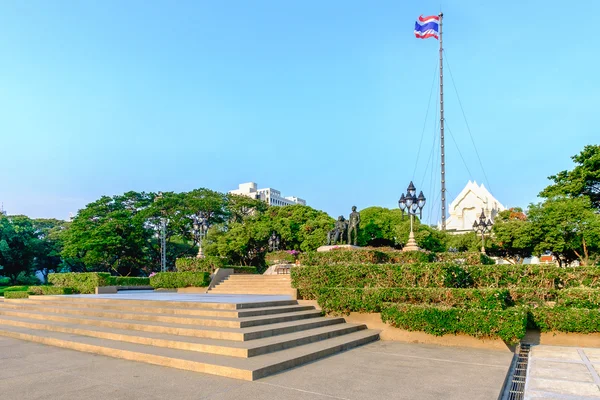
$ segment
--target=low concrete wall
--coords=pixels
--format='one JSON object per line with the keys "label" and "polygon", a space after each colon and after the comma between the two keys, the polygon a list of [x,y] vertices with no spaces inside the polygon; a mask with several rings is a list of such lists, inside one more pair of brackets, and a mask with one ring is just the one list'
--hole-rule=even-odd
{"label": "low concrete wall", "polygon": [[177,288],[176,292],[179,293],[191,293],[196,294],[200,293],[203,294],[207,292],[207,288],[205,287],[187,287],[185,288]]}
{"label": "low concrete wall", "polygon": [[544,333],[534,330],[529,330],[523,340],[524,343],[547,345],[565,346],[588,347],[600,348],[600,333],[580,334],[582,333],[554,332],[544,332]]}
{"label": "low concrete wall", "polygon": [[208,287],[209,288],[206,288],[204,293],[208,293],[209,290],[213,288],[223,280],[234,273],[234,269],[230,268],[217,268],[213,274],[211,278],[211,281]]}
{"label": "low concrete wall", "polygon": [[102,287],[96,287],[95,290],[95,294],[115,294],[118,292],[117,287],[118,286],[106,286]]}

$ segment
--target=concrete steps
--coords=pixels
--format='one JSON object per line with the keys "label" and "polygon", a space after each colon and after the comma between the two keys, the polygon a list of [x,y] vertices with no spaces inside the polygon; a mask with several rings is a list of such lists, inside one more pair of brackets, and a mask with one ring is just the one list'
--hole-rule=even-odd
{"label": "concrete steps", "polygon": [[285,294],[293,296],[295,298],[297,293],[296,289],[293,289],[291,285],[291,277],[288,275],[231,275],[225,279],[208,292],[212,293],[235,294]]}
{"label": "concrete steps", "polygon": [[378,339],[378,332],[366,329],[366,325],[345,323],[344,318],[325,318],[311,306],[299,306],[296,301],[267,301],[252,303],[208,303],[176,301],[129,300],[87,297],[61,296],[33,296],[29,299],[6,300],[0,303],[0,335],[97,354],[247,380],[253,380],[361,345]]}

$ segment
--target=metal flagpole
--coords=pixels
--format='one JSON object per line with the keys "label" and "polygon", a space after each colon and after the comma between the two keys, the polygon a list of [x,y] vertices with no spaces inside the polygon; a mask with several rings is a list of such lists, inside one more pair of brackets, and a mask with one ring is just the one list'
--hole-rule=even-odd
{"label": "metal flagpole", "polygon": [[440,87],[440,135],[441,157],[441,209],[442,219],[441,226],[442,230],[446,230],[446,199],[445,192],[446,194],[445,179],[445,156],[444,133],[444,112],[443,89],[443,55],[442,32],[442,25],[443,13],[439,13],[439,42],[440,46],[439,49]]}

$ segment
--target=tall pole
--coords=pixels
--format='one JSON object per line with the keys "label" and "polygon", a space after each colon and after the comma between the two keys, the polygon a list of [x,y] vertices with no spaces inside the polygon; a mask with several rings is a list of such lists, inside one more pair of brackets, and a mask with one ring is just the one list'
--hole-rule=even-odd
{"label": "tall pole", "polygon": [[165,272],[167,271],[166,262],[166,219],[163,214],[161,221],[161,272]]}
{"label": "tall pole", "polygon": [[439,78],[440,85],[440,135],[441,157],[441,209],[442,219],[441,226],[442,230],[446,230],[446,199],[445,192],[446,194],[445,179],[445,155],[444,132],[444,116],[443,85],[443,55],[442,32],[442,27],[443,13],[439,13],[439,57],[440,79]]}

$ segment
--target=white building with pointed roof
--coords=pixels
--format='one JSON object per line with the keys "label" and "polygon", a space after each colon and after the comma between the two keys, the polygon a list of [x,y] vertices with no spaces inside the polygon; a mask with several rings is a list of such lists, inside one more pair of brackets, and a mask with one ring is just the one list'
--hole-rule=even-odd
{"label": "white building with pointed roof", "polygon": [[473,224],[479,217],[483,208],[487,217],[493,222],[496,215],[501,211],[506,209],[487,189],[483,184],[479,185],[474,181],[469,181],[465,187],[449,206],[449,216],[446,221],[446,230],[451,232],[462,233],[473,231]]}

